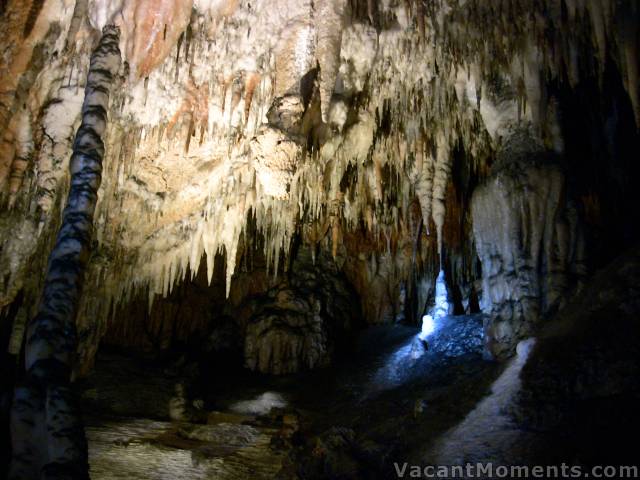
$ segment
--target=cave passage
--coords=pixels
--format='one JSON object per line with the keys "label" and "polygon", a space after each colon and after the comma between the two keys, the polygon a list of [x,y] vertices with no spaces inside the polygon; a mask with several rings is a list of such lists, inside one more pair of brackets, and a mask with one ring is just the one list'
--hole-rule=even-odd
{"label": "cave passage", "polygon": [[[183,358],[163,362],[143,357],[133,357],[116,350],[99,351],[93,373],[83,382],[91,473],[93,479],[126,478],[134,480],[149,478],[274,478],[277,473],[288,469],[286,459],[294,455],[299,469],[307,470],[313,478],[360,477],[392,475],[391,466],[380,455],[395,455],[399,460],[423,453],[417,446],[427,444],[465,415],[499,375],[503,367],[495,363],[482,361],[482,319],[477,316],[440,317],[437,331],[428,336],[429,347],[425,348],[416,327],[397,325],[372,327],[361,334],[348,355],[323,370],[284,377],[266,377],[252,374],[229,362],[201,379],[186,375],[196,368]],[[302,435],[318,436],[317,444],[305,445]],[[386,451],[388,445],[394,445],[393,453]],[[330,470],[324,473],[324,461]]]}

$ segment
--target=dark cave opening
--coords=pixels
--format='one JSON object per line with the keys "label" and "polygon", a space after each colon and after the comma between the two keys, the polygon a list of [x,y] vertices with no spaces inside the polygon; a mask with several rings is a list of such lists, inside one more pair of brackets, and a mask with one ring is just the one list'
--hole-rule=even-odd
{"label": "dark cave opening", "polygon": [[621,251],[634,245],[638,237],[638,210],[625,207],[636,203],[634,186],[640,178],[640,168],[635,158],[639,137],[628,95],[624,89],[620,71],[609,59],[601,77],[586,77],[573,90],[565,83],[554,87],[552,95],[557,98],[562,112],[561,125],[566,148],[564,158],[568,171],[572,172],[568,178],[570,191],[579,201],[583,220],[587,225],[585,233],[589,247],[592,268],[599,268],[609,262]]}

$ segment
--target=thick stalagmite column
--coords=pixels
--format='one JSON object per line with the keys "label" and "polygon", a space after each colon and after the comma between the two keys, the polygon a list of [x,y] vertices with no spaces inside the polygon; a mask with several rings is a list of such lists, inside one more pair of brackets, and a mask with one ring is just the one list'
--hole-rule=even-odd
{"label": "thick stalagmite column", "polygon": [[76,400],[70,385],[72,361],[76,348],[75,319],[83,281],[83,275],[90,251],[93,219],[101,177],[104,146],[102,139],[106,129],[109,96],[113,81],[120,67],[119,28],[106,25],[101,39],[91,58],[82,112],[82,122],[75,139],[70,165],[71,183],[60,230],[50,258],[38,312],[28,326],[25,354],[26,377],[24,384],[16,388],[11,423],[13,457],[10,479],[55,478],[88,478],[87,448]]}
{"label": "thick stalagmite column", "polygon": [[482,302],[483,311],[489,314],[485,327],[486,352],[492,357],[503,358],[512,354],[519,340],[534,334],[538,323],[561,306],[570,290],[584,273],[582,243],[576,210],[568,199],[564,174],[559,164],[543,148],[527,129],[513,131],[500,149],[491,176],[473,193],[472,204],[473,228],[477,251],[482,264],[483,295]]}

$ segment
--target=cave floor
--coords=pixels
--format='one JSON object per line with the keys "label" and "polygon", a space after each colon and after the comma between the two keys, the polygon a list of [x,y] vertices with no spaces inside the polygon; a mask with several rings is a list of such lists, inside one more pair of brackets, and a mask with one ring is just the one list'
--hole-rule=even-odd
{"label": "cave floor", "polygon": [[[338,359],[333,366],[313,372],[280,377],[257,375],[231,365],[217,365],[207,372],[205,385],[199,385],[200,396],[181,402],[176,399],[176,384],[183,383],[184,368],[164,367],[152,359],[126,357],[122,353],[104,352],[99,354],[94,372],[83,387],[92,479],[96,480],[119,479],[160,479],[191,478],[248,479],[295,478],[294,473],[304,478],[393,478],[393,462],[421,461],[437,439],[464,419],[490,391],[492,385],[506,366],[483,360],[480,351],[481,317],[445,317],[425,350],[415,328],[395,325],[372,327],[361,333],[349,357]],[[168,411],[176,408],[188,412],[189,421],[169,421]]]}

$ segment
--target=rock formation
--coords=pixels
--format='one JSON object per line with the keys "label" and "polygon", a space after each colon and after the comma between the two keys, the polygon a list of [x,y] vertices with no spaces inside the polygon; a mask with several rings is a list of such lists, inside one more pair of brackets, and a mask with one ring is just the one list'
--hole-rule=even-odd
{"label": "rock formation", "polygon": [[[587,277],[640,237],[640,211],[633,209],[640,172],[636,159],[640,111],[638,3],[634,0],[114,0],[7,0],[0,3],[0,321],[0,347],[8,352],[9,380],[32,368],[44,351],[33,338],[40,297],[51,297],[46,262],[67,219],[65,200],[77,189],[74,132],[87,121],[84,91],[91,88],[91,56],[108,24],[120,29],[118,69],[100,111],[104,152],[99,189],[89,195],[91,243],[85,235],[82,259],[86,264],[78,305],[69,310],[64,329],[55,328],[43,344],[66,344],[59,359],[78,379],[90,372],[100,343],[160,353],[197,344],[196,351],[213,352],[201,339],[228,328],[227,350],[242,354],[247,367],[264,373],[285,374],[327,365],[336,357],[342,341],[363,325],[401,322],[416,326],[434,303],[438,275],[445,281],[450,314],[484,312],[486,356],[505,360],[520,340],[537,333],[579,290]],[[14,380],[0,385],[3,398],[10,398]],[[75,321],[77,340],[60,334]]]}
{"label": "rock formation", "polygon": [[320,259],[316,266],[311,265],[310,253],[298,255],[296,262],[292,266],[292,275],[290,279],[256,298],[247,300],[243,309],[243,315],[248,317],[244,345],[245,364],[248,368],[265,373],[281,374],[292,373],[329,365],[337,343],[344,343],[357,326],[360,319],[359,309],[352,303],[353,291],[328,259]]}
{"label": "rock formation", "polygon": [[585,274],[584,253],[578,216],[567,189],[565,175],[560,165],[525,129],[513,133],[505,141],[498,154],[498,158],[486,183],[478,187],[473,194],[472,209],[474,235],[477,251],[482,264],[483,284],[483,310],[490,315],[486,328],[487,351],[493,356],[502,357],[512,354],[518,341],[532,335],[538,322],[561,306],[580,277]]}

